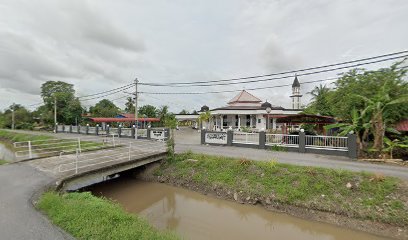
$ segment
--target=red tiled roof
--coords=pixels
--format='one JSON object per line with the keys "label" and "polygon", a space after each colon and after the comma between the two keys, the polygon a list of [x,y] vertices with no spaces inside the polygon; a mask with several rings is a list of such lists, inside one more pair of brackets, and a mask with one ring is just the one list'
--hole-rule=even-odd
{"label": "red tiled roof", "polygon": [[396,130],[401,131],[408,131],[408,119],[404,119],[406,120],[403,120],[398,123],[397,122],[396,129]]}
{"label": "red tiled roof", "polygon": [[[134,122],[135,120],[135,118],[88,118],[90,119],[94,122],[108,122]],[[138,118],[138,122],[158,122],[161,120],[158,118]]]}

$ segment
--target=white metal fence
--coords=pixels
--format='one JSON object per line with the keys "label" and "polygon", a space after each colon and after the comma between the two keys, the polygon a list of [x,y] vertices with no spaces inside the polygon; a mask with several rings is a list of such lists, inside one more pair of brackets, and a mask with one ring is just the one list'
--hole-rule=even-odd
{"label": "white metal fence", "polygon": [[110,137],[101,137],[81,139],[82,138],[64,139],[51,139],[30,141],[18,142],[14,142],[15,155],[17,159],[30,159],[40,157],[56,156],[65,154],[69,153],[73,153],[77,150],[81,152],[82,151],[87,151],[100,149],[117,146],[119,143],[118,139],[114,136]]}
{"label": "white metal fence", "polygon": [[233,143],[253,144],[259,144],[259,133],[252,133],[238,132],[234,132],[233,135]]}
{"label": "white metal fence", "polygon": [[132,135],[132,128],[121,128],[121,136],[126,136],[131,137]]}
{"label": "white metal fence", "polygon": [[306,135],[305,144],[306,148],[324,149],[341,150],[347,151],[348,147],[348,139],[347,137],[327,136],[316,136]]}
{"label": "white metal fence", "polygon": [[138,137],[146,137],[147,139],[147,129],[138,129],[137,132]]}
{"label": "white metal fence", "polygon": [[265,145],[269,145],[270,146],[274,145],[285,146],[299,146],[299,135],[278,134],[266,134],[266,136]]}
{"label": "white metal fence", "polygon": [[65,162],[59,165],[58,170],[60,172],[67,172],[71,171],[77,173],[82,169],[104,164],[108,163],[117,162],[128,161],[142,157],[151,155],[153,153],[161,152],[165,152],[165,144],[157,145],[153,145],[149,142],[148,142],[142,140],[137,142],[128,142],[125,146],[121,146],[116,148],[104,150],[103,152],[91,152],[81,153],[80,151],[76,151],[76,156],[63,156],[60,160]]}

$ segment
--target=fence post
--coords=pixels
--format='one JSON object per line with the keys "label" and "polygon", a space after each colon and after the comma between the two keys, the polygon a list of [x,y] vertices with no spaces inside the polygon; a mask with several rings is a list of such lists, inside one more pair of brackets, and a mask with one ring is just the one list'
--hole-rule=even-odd
{"label": "fence post", "polygon": [[299,134],[299,150],[298,148],[299,153],[305,153],[306,151],[306,136],[304,132],[300,131]]}
{"label": "fence post", "polygon": [[76,153],[75,168],[75,174],[79,173],[78,172],[78,157],[79,159],[78,149],[76,149]]}
{"label": "fence post", "polygon": [[233,130],[227,130],[227,146],[232,146],[233,144]]}
{"label": "fence post", "polygon": [[58,124],[55,124],[55,133],[58,133]]}
{"label": "fence post", "polygon": [[149,127],[147,130],[147,139],[150,140],[151,140],[151,130]]}
{"label": "fence post", "polygon": [[134,140],[135,136],[135,126],[133,125],[131,129],[131,136]]}
{"label": "fence post", "polygon": [[130,162],[131,158],[131,150],[132,142],[129,142],[129,149],[128,153],[129,157],[128,159]]}
{"label": "fence post", "polygon": [[29,156],[30,159],[32,159],[32,150],[31,141],[28,141]]}
{"label": "fence post", "polygon": [[95,130],[95,135],[97,135],[98,137],[99,131],[99,125],[96,125]]}
{"label": "fence post", "polygon": [[348,154],[349,158],[356,159],[358,157],[357,138],[355,134],[348,134],[347,143],[348,150]]}
{"label": "fence post", "polygon": [[260,131],[259,134],[259,148],[261,149],[265,149],[266,143],[266,132],[264,131]]}
{"label": "fence post", "polygon": [[72,125],[70,125],[69,128],[69,133],[72,133]]}
{"label": "fence post", "polygon": [[116,135],[112,134],[112,143],[114,148],[115,146],[115,137],[114,136]]}
{"label": "fence post", "polygon": [[205,139],[206,131],[207,130],[203,129],[201,131],[201,144],[205,144]]}
{"label": "fence post", "polygon": [[121,132],[122,132],[121,128],[123,127],[119,126],[118,129],[118,135],[119,139],[121,136]]}
{"label": "fence post", "polygon": [[64,134],[65,130],[65,124],[63,124],[62,127],[62,131]]}
{"label": "fence post", "polygon": [[77,151],[79,149],[80,154],[81,152],[81,142],[79,136],[78,138],[78,147]]}
{"label": "fence post", "polygon": [[86,129],[86,135],[90,134],[89,133],[89,124],[87,124]]}
{"label": "fence post", "polygon": [[106,135],[109,135],[109,132],[110,128],[108,124],[106,127]]}
{"label": "fence post", "polygon": [[77,133],[80,134],[80,130],[81,126],[79,125],[77,125]]}

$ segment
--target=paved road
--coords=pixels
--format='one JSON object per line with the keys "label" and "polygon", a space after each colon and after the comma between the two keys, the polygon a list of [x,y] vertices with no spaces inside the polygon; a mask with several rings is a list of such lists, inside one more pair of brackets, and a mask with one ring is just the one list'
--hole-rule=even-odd
{"label": "paved road", "polygon": [[31,197],[40,189],[52,181],[52,178],[37,170],[25,164],[9,164],[0,166],[0,211],[1,215],[0,220],[0,238],[3,239],[23,240],[28,239],[46,239],[44,240],[74,239],[58,228],[52,225],[46,217],[40,213],[36,211],[31,202]]}
{"label": "paved road", "polygon": [[[378,164],[363,162],[359,162],[345,157],[311,154],[304,154],[288,152],[276,152],[258,149],[221,146],[212,146],[200,145],[200,133],[196,130],[189,128],[181,128],[181,130],[176,132],[176,152],[183,152],[189,150],[200,153],[203,153],[213,155],[219,155],[231,157],[239,157],[256,160],[271,160],[273,159],[279,162],[307,166],[313,166],[340,169],[345,169],[353,171],[364,171],[384,174],[385,175],[397,177],[408,180],[408,167],[384,164]],[[48,133],[51,135],[64,138],[81,136],[76,134],[66,134],[62,133],[58,134]],[[31,131],[23,131],[29,133]]]}
{"label": "paved road", "polygon": [[214,146],[190,144],[180,144],[176,144],[176,152],[183,152],[189,150],[199,153],[203,153],[213,155],[218,155],[230,157],[236,157],[257,160],[271,160],[273,159],[279,162],[305,166],[313,166],[340,169],[345,169],[353,171],[364,171],[377,173],[381,173],[385,175],[397,177],[408,180],[408,167],[360,162],[344,157],[312,154],[304,154],[288,152],[276,152],[258,149],[237,147],[219,146]]}

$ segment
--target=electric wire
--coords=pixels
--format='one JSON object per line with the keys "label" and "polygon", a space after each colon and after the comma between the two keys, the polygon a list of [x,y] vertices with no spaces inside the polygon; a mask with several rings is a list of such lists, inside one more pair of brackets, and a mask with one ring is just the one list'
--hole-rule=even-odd
{"label": "electric wire", "polygon": [[[140,83],[141,85],[156,86],[179,85],[191,85],[203,83],[226,82],[249,79],[265,77],[280,75],[287,74],[297,74],[298,72],[302,72],[319,69],[324,68],[332,67],[342,65],[353,63],[381,58],[387,57],[404,54],[408,53],[408,50],[386,54],[360,59],[349,61],[338,63],[325,65],[316,67],[312,67],[303,69],[292,70],[283,72],[252,76],[236,78],[216,80],[205,81],[187,82],[173,82],[162,84],[164,83]],[[397,57],[396,58],[406,57],[407,55]],[[371,63],[366,63],[366,64],[370,64]]]}

